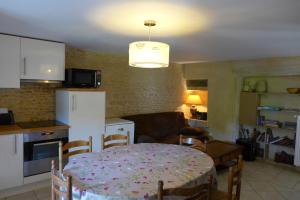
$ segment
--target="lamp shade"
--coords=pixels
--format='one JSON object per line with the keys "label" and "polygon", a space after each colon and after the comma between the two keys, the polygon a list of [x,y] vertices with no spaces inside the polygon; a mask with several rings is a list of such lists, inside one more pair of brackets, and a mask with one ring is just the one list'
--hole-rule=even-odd
{"label": "lamp shade", "polygon": [[197,105],[201,105],[202,103],[202,101],[199,95],[194,94],[190,94],[192,95],[189,95],[186,101],[186,104]]}
{"label": "lamp shade", "polygon": [[165,43],[149,41],[136,41],[138,42],[133,42],[129,44],[129,65],[133,67],[148,68],[157,68],[168,67],[169,65],[169,45]]}

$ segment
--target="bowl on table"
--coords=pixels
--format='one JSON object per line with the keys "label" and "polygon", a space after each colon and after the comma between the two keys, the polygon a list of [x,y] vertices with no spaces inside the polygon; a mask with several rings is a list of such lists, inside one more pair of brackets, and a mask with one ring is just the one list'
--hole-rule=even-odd
{"label": "bowl on table", "polygon": [[287,88],[287,92],[291,94],[299,94],[300,92],[300,88]]}

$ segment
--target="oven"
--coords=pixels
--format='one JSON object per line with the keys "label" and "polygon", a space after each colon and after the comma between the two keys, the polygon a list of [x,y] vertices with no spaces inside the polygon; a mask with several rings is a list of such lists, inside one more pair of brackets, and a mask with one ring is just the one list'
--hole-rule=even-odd
{"label": "oven", "polygon": [[59,144],[60,140],[64,144],[68,142],[68,129],[60,129],[62,130],[46,131],[41,131],[25,133],[23,134],[24,148],[24,164],[23,162],[24,177],[45,173],[51,171],[51,160],[55,160],[58,166]]}

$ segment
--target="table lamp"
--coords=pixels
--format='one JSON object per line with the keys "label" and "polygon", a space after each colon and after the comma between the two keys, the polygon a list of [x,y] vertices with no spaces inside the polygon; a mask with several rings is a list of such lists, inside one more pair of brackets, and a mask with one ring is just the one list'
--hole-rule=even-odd
{"label": "table lamp", "polygon": [[187,104],[191,105],[190,111],[192,115],[192,118],[196,118],[196,114],[197,110],[196,105],[201,105],[202,103],[202,101],[199,95],[195,94],[190,94],[187,99],[186,101],[186,105]]}

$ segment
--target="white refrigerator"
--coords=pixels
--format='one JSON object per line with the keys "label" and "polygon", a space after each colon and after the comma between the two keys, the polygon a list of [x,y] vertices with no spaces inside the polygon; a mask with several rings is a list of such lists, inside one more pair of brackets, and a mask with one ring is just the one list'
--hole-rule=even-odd
{"label": "white refrigerator", "polygon": [[64,89],[66,90],[56,90],[56,118],[57,120],[67,124],[70,126],[69,133],[69,141],[80,140],[88,140],[89,135],[93,137],[93,151],[101,151],[101,137],[105,130],[105,92],[101,91],[72,90]]}

